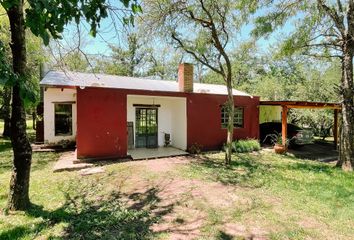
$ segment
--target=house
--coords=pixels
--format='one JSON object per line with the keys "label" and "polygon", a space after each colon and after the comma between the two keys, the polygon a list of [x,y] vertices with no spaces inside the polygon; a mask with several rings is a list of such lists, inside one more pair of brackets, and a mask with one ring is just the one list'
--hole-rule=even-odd
{"label": "house", "polygon": [[[138,148],[155,148],[164,146],[166,133],[170,138],[170,145],[181,150],[185,150],[196,143],[204,150],[211,150],[220,149],[225,141],[227,132],[226,127],[227,115],[223,106],[227,100],[227,90],[225,86],[221,85],[193,83],[193,68],[191,64],[184,63],[179,65],[178,76],[178,81],[149,80],[144,78],[126,77],[97,74],[51,71],[47,73],[41,82],[44,92],[44,140],[48,143],[56,143],[62,140],[76,140],[77,158],[95,158],[126,157],[129,149]],[[259,138],[259,98],[234,89],[233,91],[235,103],[235,124],[234,139]]]}

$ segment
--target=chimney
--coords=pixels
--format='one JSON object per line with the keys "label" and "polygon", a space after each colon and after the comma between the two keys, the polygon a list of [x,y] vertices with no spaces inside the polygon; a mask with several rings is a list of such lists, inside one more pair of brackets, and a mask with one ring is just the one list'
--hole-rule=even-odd
{"label": "chimney", "polygon": [[193,65],[189,63],[181,63],[183,64],[179,64],[178,73],[178,79],[179,91],[182,92],[193,92]]}

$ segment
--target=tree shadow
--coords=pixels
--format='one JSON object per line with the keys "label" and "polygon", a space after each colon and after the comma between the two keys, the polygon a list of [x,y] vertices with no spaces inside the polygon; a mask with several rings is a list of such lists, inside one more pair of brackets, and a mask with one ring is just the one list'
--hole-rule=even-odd
{"label": "tree shadow", "polygon": [[328,175],[334,175],[336,170],[336,167],[332,165],[322,163],[308,162],[299,162],[297,157],[293,156],[287,156],[289,160],[290,159],[295,161],[291,163],[284,165],[278,165],[277,168],[279,169],[300,171],[305,172],[324,173]]}
{"label": "tree shadow", "polygon": [[114,191],[109,194],[99,195],[97,186],[92,189],[87,189],[88,185],[79,187],[76,183],[71,189],[64,191],[65,201],[61,207],[52,211],[47,210],[42,206],[34,205],[25,213],[29,216],[43,220],[38,223],[25,225],[21,225],[3,232],[0,235],[0,239],[19,239],[25,236],[30,236],[34,238],[46,229],[52,228],[58,224],[65,224],[64,233],[60,236],[49,236],[49,238],[70,239],[145,239],[153,234],[149,228],[165,214],[173,210],[173,206],[167,206],[155,212],[157,208],[157,203],[161,201],[158,196],[159,190],[157,187],[150,187],[144,192],[128,194],[119,191]]}
{"label": "tree shadow", "polygon": [[58,153],[48,152],[33,152],[32,159],[32,163],[31,170],[32,172],[45,169],[48,165],[57,161],[58,161],[59,155]]}
{"label": "tree shadow", "polygon": [[[0,138],[0,174],[4,172],[5,172],[9,171],[12,167],[12,158],[11,143],[9,140],[2,138]],[[9,160],[10,158],[11,160]]]}
{"label": "tree shadow", "polygon": [[221,240],[231,240],[235,238],[233,236],[228,234],[223,231],[219,231],[216,237],[216,239]]}
{"label": "tree shadow", "polygon": [[6,138],[0,137],[0,152],[4,152],[7,151],[11,149],[11,142],[10,140]]}
{"label": "tree shadow", "polygon": [[237,160],[233,160],[230,165],[225,165],[222,159],[211,157],[207,155],[202,155],[198,157],[198,161],[192,162],[192,168],[195,168],[196,171],[200,171],[200,170],[209,172],[208,177],[223,184],[228,185],[239,185],[243,187],[256,188],[262,187],[266,183],[257,178],[258,175],[266,172],[270,168],[269,165],[263,164],[259,162],[255,161],[247,154],[242,154],[244,155],[239,155]]}
{"label": "tree shadow", "polygon": [[322,142],[316,141],[314,144],[306,145],[292,149],[289,149],[288,152],[292,154],[295,158],[299,159],[303,159],[316,161],[325,162],[337,161],[338,159],[339,154],[335,147],[334,143],[332,142],[333,143]]}

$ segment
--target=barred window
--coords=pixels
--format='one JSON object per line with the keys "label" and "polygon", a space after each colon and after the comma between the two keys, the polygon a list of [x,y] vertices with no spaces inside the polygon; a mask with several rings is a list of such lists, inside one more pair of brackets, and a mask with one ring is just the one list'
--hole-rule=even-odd
{"label": "barred window", "polygon": [[[243,128],[244,116],[244,109],[241,107],[235,107],[234,110],[234,128]],[[221,109],[221,124],[222,128],[227,128],[228,119],[228,115],[226,106],[222,106]]]}

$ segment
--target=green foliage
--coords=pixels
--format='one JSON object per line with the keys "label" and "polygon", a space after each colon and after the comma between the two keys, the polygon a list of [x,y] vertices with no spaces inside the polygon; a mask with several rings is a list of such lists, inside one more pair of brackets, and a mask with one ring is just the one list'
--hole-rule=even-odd
{"label": "green foliage", "polygon": [[3,43],[0,38],[0,86],[9,83],[10,79],[13,75],[10,63],[9,62],[8,56],[7,56],[5,47]]}
{"label": "green foliage", "polygon": [[85,72],[88,70],[89,66],[88,62],[85,58],[82,53],[78,51],[67,53],[63,59],[63,63],[64,63],[68,70],[73,71],[81,72]]}
{"label": "green foliage", "polygon": [[248,139],[246,140],[238,140],[233,142],[232,144],[232,148],[233,152],[242,153],[246,153],[255,151],[259,151],[261,149],[259,141],[255,139]]}
{"label": "green foliage", "polygon": [[145,58],[145,53],[143,50],[143,44],[136,33],[131,33],[127,35],[127,48],[117,47],[111,45],[110,47],[112,52],[112,60],[110,63],[106,63],[105,69],[107,73],[111,74],[127,76],[137,76],[142,75],[141,66],[144,62]]}
{"label": "green foliage", "polygon": [[[42,38],[45,45],[49,44],[50,37],[56,39],[60,39],[65,26],[74,20],[78,25],[81,19],[83,19],[90,24],[90,33],[95,36],[100,25],[101,20],[108,16],[109,3],[105,0],[40,0],[29,0],[26,10],[26,24],[31,30],[34,35]],[[129,23],[134,23],[134,15],[143,11],[137,0],[120,0],[124,5],[124,7],[131,10],[132,12],[128,17],[124,17],[124,22]],[[6,10],[17,4],[16,1],[4,0],[0,3]]]}
{"label": "green foliage", "polygon": [[291,140],[292,139],[286,139],[284,143],[283,141],[282,134],[280,133],[274,132],[276,133],[269,134],[267,135],[265,140],[264,141],[268,140],[269,138],[272,145],[283,145],[288,146]]}

